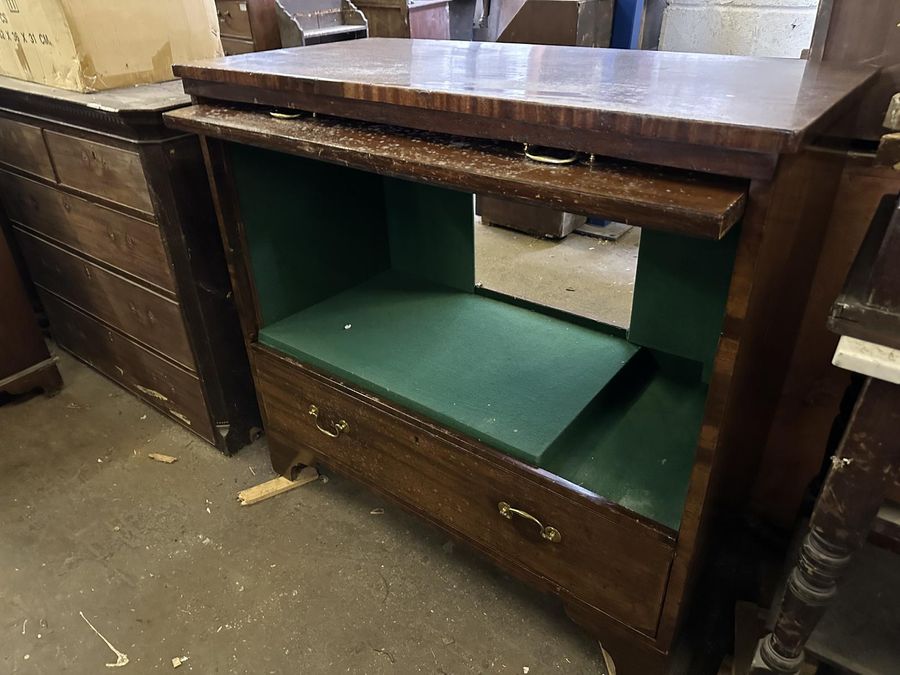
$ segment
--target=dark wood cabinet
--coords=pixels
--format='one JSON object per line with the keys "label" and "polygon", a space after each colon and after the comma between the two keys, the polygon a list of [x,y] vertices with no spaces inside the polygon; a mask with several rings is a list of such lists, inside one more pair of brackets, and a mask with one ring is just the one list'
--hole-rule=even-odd
{"label": "dark wood cabinet", "polygon": [[[301,464],[324,463],[378,490],[484,554],[506,571],[562,599],[570,616],[596,634],[623,674],[666,672],[715,514],[745,503],[796,336],[843,159],[815,145],[818,137],[873,76],[875,69],[827,67],[796,61],[523,45],[373,39],[330,45],[244,56],[177,68],[196,105],[166,114],[170,126],[202,136],[234,286],[276,470],[289,475]],[[643,227],[630,328],[626,331],[552,311],[474,286],[472,192],[632,223]],[[534,163],[522,155],[522,142],[581,152],[582,161],[563,167]],[[268,106],[302,110],[295,119],[273,119]]]}
{"label": "dark wood cabinet", "polygon": [[281,48],[281,42],[275,9],[275,0],[216,0],[216,7],[223,50],[226,55],[240,54]]}
{"label": "dark wood cabinet", "polygon": [[450,22],[449,5],[451,0],[360,0],[353,2],[364,14],[368,23],[368,35],[374,37],[428,39],[450,39]]}
{"label": "dark wood cabinet", "polygon": [[40,389],[49,394],[53,394],[63,385],[56,363],[56,358],[51,356],[39,328],[6,236],[2,220],[0,220],[0,394],[17,395]]}
{"label": "dark wood cabinet", "polygon": [[0,77],[0,200],[50,320],[51,332],[61,346],[221,450],[230,452],[247,443],[259,423],[256,403],[198,140],[164,128],[161,114],[189,103],[176,82],[82,95]]}

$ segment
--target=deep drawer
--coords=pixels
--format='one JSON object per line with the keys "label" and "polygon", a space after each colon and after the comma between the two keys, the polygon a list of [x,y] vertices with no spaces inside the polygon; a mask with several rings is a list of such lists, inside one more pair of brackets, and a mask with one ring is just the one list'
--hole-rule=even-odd
{"label": "deep drawer", "polygon": [[22,170],[50,180],[56,180],[41,128],[0,117],[0,162],[4,163]]}
{"label": "deep drawer", "polygon": [[135,394],[171,416],[210,442],[214,442],[213,430],[207,410],[200,381],[196,376],[162,359],[128,338],[112,330],[48,292],[42,292],[42,301],[48,313],[54,338],[64,347],[108,377],[116,381]]}
{"label": "deep drawer", "polygon": [[149,214],[154,213],[147,183],[138,153],[128,150],[54,132],[46,131],[47,145],[54,163],[60,183],[109,200],[118,204],[129,206]]}
{"label": "deep drawer", "polygon": [[46,185],[4,172],[0,172],[0,198],[10,219],[115,267],[167,290],[175,291],[174,281],[159,229],[154,225],[64,193]]}
{"label": "deep drawer", "polygon": [[224,37],[252,39],[247,0],[217,0],[216,4],[220,33]]}
{"label": "deep drawer", "polygon": [[[673,553],[673,540],[633,520],[612,513],[598,500],[572,489],[545,474],[492,451],[465,447],[439,428],[419,422],[369,396],[329,380],[265,348],[254,345],[254,368],[267,426],[272,436],[311,448],[329,464],[373,486],[478,547],[510,569],[538,581],[546,588],[578,599],[647,634],[655,633]],[[501,514],[501,503],[539,519],[544,529],[526,515],[508,511],[509,520]],[[309,413],[314,405],[317,416]]]}
{"label": "deep drawer", "polygon": [[193,370],[194,362],[179,305],[175,302],[21,230],[16,229],[18,240],[34,281],[38,285],[60,296],[132,337],[156,349]]}

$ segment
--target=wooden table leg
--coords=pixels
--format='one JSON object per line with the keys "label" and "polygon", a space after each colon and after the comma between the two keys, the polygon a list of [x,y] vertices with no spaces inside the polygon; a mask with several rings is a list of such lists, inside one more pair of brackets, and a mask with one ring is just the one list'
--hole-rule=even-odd
{"label": "wooden table leg", "polygon": [[760,640],[750,670],[751,675],[798,673],[804,658],[804,646],[837,589],[837,583],[854,553],[865,541],[869,529],[884,499],[887,487],[900,461],[900,386],[869,377],[864,384],[810,520],[809,531],[804,539],[798,560],[787,581],[785,595],[772,632]]}

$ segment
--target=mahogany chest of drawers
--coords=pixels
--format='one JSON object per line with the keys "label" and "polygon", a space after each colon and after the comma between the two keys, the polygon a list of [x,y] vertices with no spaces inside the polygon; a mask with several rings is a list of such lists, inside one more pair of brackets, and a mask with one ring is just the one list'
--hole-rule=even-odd
{"label": "mahogany chest of drawers", "polygon": [[[479,551],[506,571],[560,598],[571,616],[594,633],[623,675],[667,672],[714,515],[739,506],[749,489],[791,353],[842,162],[837,154],[815,148],[814,140],[873,76],[871,68],[830,68],[798,61],[451,41],[370,39],[291,50],[239,56],[175,67],[196,105],[166,114],[169,125],[201,136],[275,467],[286,474],[302,464],[323,463],[372,487]],[[472,192],[583,214],[593,214],[642,227],[629,330],[546,309],[475,284]],[[535,163],[524,155],[523,143],[575,150],[580,160],[564,166]],[[271,106],[298,110],[291,119],[270,117]]]}
{"label": "mahogany chest of drawers", "polygon": [[83,95],[0,77],[0,200],[49,317],[53,336],[61,346],[221,450],[231,452],[247,443],[258,424],[258,412],[197,137],[165,129],[161,113],[189,103],[175,82]]}

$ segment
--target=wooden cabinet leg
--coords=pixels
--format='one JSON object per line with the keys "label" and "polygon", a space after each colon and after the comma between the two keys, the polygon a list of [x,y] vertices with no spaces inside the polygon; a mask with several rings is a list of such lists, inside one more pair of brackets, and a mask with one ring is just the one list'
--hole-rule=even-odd
{"label": "wooden cabinet leg", "polygon": [[853,554],[863,543],[885,495],[888,483],[897,467],[900,456],[900,386],[870,378],[864,384],[818,499],[796,564],[789,576],[783,601],[772,632],[759,642],[750,671],[751,675],[762,675],[768,673],[795,674],[803,663],[805,644],[837,590],[837,584]]}

